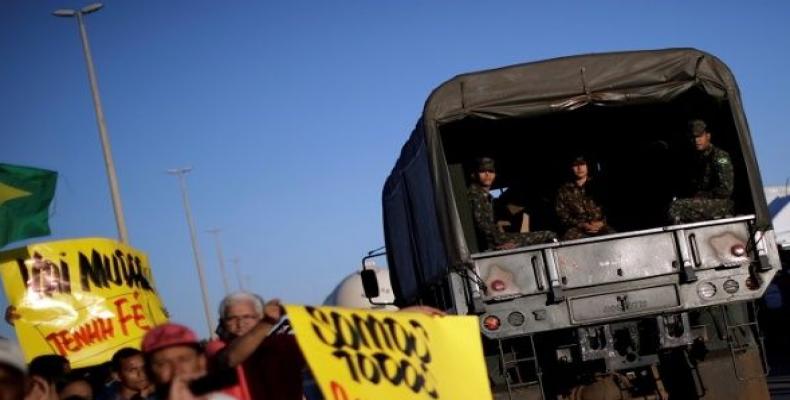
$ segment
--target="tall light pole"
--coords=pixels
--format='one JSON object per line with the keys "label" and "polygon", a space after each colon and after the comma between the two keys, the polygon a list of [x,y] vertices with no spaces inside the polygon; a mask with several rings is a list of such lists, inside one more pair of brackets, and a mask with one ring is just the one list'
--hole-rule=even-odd
{"label": "tall light pole", "polygon": [[204,274],[204,270],[198,244],[197,237],[192,216],[187,190],[186,179],[185,175],[192,170],[191,166],[186,168],[167,169],[167,173],[178,177],[182,194],[183,203],[190,234],[195,262],[199,280],[201,287],[202,297],[207,326],[208,326],[209,337],[214,337],[213,330],[214,324],[209,305],[208,292]]}
{"label": "tall light pole", "polygon": [[231,261],[234,265],[234,269],[238,282],[239,290],[244,291],[245,289],[243,283],[243,279],[240,273],[239,266],[240,261],[239,257],[235,257],[231,259]]}
{"label": "tall light pole", "polygon": [[220,239],[220,234],[221,230],[217,228],[214,228],[206,231],[214,236],[217,254],[218,255],[220,271],[222,276],[225,293],[226,295],[230,293],[230,289],[224,262],[224,257],[222,251]]}
{"label": "tall light pole", "polygon": [[54,15],[60,17],[76,17],[81,37],[84,55],[86,61],[87,69],[100,138],[102,146],[105,164],[107,172],[119,239],[122,243],[128,243],[128,237],[115,168],[108,135],[94,67],[87,34],[84,22],[84,16],[97,11],[104,6],[100,3],[94,3],[79,9],[59,9],[53,12]]}

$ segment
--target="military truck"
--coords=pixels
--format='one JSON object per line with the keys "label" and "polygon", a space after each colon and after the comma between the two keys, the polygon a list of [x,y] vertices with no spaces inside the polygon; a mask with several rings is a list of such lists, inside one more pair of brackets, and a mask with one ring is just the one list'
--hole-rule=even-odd
{"label": "military truck", "polygon": [[[433,90],[382,191],[383,219],[388,264],[397,305],[426,304],[459,314],[479,316],[492,388],[496,398],[583,398],[602,393],[660,398],[765,398],[765,366],[754,301],[761,298],[781,264],[739,90],[730,69],[715,56],[695,49],[666,49],[571,56],[458,75]],[[498,166],[494,191],[500,198],[519,199],[529,217],[531,230],[561,231],[552,204],[570,159],[579,154],[586,154],[598,179],[607,186],[606,218],[618,233],[503,250],[486,248],[477,236],[466,193],[471,171],[470,162],[480,156],[494,157]],[[676,187],[689,173],[687,123],[692,117],[705,119],[715,145],[729,153],[735,170],[734,213],[683,225],[667,221],[667,209],[677,194]],[[367,290],[375,292],[375,282],[366,279]]]}

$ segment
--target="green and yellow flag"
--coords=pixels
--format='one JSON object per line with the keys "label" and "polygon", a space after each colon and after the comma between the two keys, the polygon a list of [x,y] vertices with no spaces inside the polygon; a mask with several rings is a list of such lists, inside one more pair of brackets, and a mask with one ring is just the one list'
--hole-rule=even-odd
{"label": "green and yellow flag", "polygon": [[50,229],[48,224],[49,206],[54,195],[57,178],[57,172],[47,170],[4,164],[0,164],[0,247],[4,247],[7,243],[32,237],[42,236],[50,234]]}

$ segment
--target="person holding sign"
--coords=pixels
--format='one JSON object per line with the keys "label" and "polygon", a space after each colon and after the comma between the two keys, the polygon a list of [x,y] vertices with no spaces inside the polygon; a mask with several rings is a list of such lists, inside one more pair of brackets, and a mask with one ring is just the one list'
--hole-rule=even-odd
{"label": "person holding sign", "polygon": [[[208,342],[206,346],[206,352],[211,365],[215,367],[220,367],[217,356],[230,342],[252,330],[259,321],[264,318],[264,311],[266,307],[262,298],[252,293],[244,292],[236,292],[226,296],[221,302],[219,308],[219,325],[216,331],[219,339]],[[243,400],[251,399],[243,366],[239,364],[236,368],[239,384],[229,388],[223,392]],[[279,312],[279,306],[274,306],[277,310],[272,312]]]}
{"label": "person holding sign", "polygon": [[232,341],[218,356],[219,365],[227,367],[236,367],[243,364],[251,398],[258,400],[303,400],[303,390],[302,379],[305,362],[290,326],[290,322],[284,313],[279,301],[275,299],[265,304],[264,318],[259,321],[245,334]]}
{"label": "person holding sign", "polygon": [[226,382],[227,375],[207,376],[207,360],[202,347],[195,333],[183,325],[172,323],[167,323],[156,327],[147,332],[143,339],[142,348],[152,378],[159,389],[158,394],[170,399],[185,400],[199,399],[204,400],[233,400],[237,398],[225,394],[219,391],[224,387],[235,384],[235,371],[231,371],[232,382]]}

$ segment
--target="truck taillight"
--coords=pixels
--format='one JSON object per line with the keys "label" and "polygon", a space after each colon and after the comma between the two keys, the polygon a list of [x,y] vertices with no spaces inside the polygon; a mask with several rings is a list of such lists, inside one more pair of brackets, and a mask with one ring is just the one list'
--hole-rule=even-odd
{"label": "truck taillight", "polygon": [[493,291],[498,292],[504,291],[506,289],[506,285],[504,281],[499,279],[498,279],[491,282],[490,286]]}
{"label": "truck taillight", "polygon": [[746,255],[746,249],[744,245],[739,243],[732,246],[730,250],[732,255],[738,257],[742,257]]}
{"label": "truck taillight", "polygon": [[498,330],[501,324],[501,322],[499,318],[495,316],[491,315],[490,315],[483,319],[483,325],[487,330],[491,331]]}

